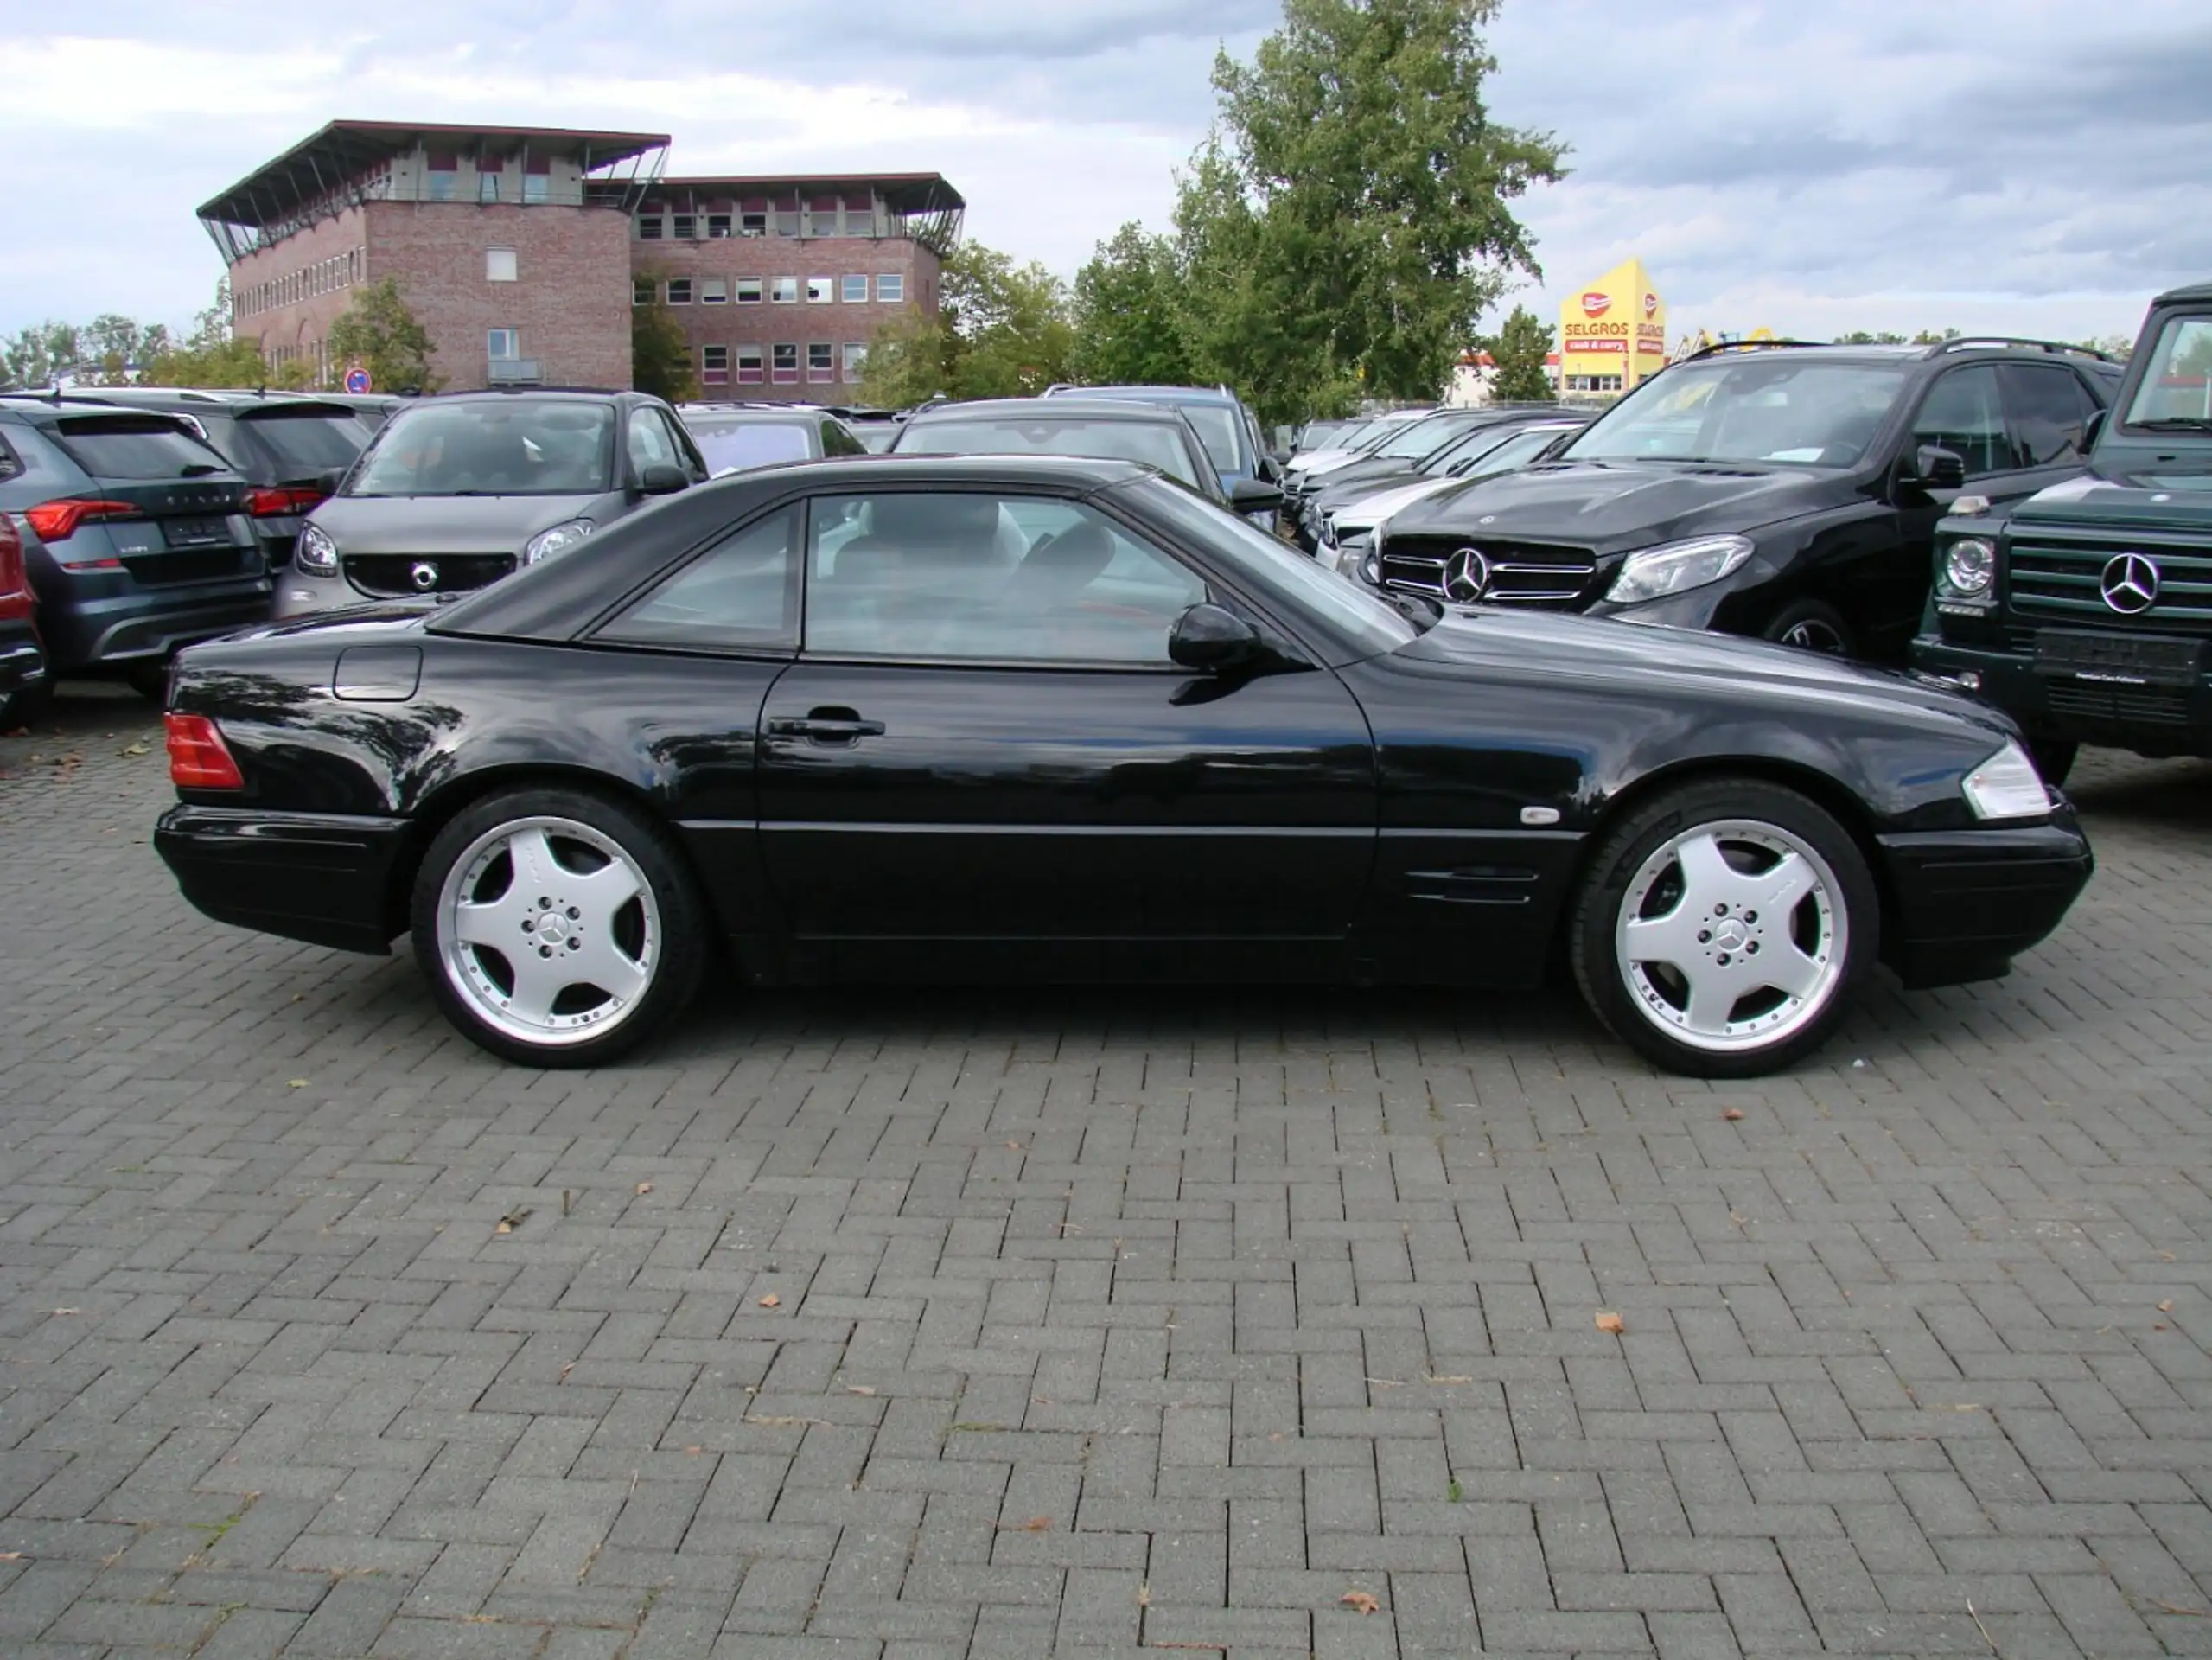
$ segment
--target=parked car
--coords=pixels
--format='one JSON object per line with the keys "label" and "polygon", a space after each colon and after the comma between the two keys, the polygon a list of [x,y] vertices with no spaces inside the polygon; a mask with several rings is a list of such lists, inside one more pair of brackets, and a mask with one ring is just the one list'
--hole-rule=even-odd
{"label": "parked car", "polygon": [[1469,435],[1559,412],[1557,404],[1536,405],[1497,405],[1440,411],[1422,419],[1396,424],[1379,444],[1359,456],[1316,474],[1308,471],[1285,491],[1284,516],[1294,540],[1309,553],[1317,547],[1323,497],[1333,494],[1340,503],[1371,483],[1379,486],[1408,482],[1444,464]]}
{"label": "parked car", "polygon": [[288,565],[305,515],[335,488],[376,430],[351,406],[326,398],[251,392],[129,386],[72,391],[73,399],[173,413],[224,456],[249,484],[245,503],[272,571]]}
{"label": "parked car", "polygon": [[1476,429],[1437,457],[1435,471],[1415,474],[1411,482],[1344,487],[1341,499],[1334,489],[1318,498],[1319,533],[1316,557],[1327,565],[1376,588],[1381,585],[1380,566],[1374,554],[1377,533],[1397,513],[1419,501],[1457,485],[1510,472],[1538,460],[1587,422],[1565,412],[1546,419],[1507,423]]}
{"label": "parked car", "polygon": [[1146,386],[1061,386],[1050,387],[1044,396],[1144,402],[1172,407],[1190,421],[1213,464],[1224,497],[1232,496],[1240,480],[1273,480],[1274,463],[1265,456],[1255,421],[1236,395],[1225,387]]}
{"label": "parked car", "polygon": [[316,508],[299,538],[292,567],[277,585],[275,616],[280,619],[394,598],[451,595],[493,584],[520,566],[571,552],[596,533],[655,498],[682,491],[708,477],[707,464],[673,407],[645,393],[529,391],[453,394],[412,400],[379,431],[339,491]]}
{"label": "parked car", "polygon": [[714,476],[786,462],[869,453],[867,448],[845,420],[832,412],[807,406],[763,403],[688,404],[679,407],[679,414]]}
{"label": "parked car", "polygon": [[318,392],[311,394],[320,400],[338,405],[352,411],[373,432],[380,428],[398,411],[414,400],[413,396],[378,393],[353,393],[342,392]]}
{"label": "parked car", "polygon": [[1215,501],[1233,503],[1240,512],[1271,512],[1280,494],[1256,479],[1237,482],[1234,493],[1226,495],[1198,431],[1178,405],[1056,395],[1050,399],[1004,399],[941,404],[917,411],[903,425],[890,453],[903,455],[1055,455],[1143,462]]}
{"label": "parked car", "polygon": [[52,394],[0,397],[0,509],[13,520],[37,606],[49,674],[118,674],[148,696],[160,696],[168,659],[178,647],[267,618],[270,584],[260,542],[244,508],[247,485],[223,456],[171,414],[118,408]]}
{"label": "parked car", "polygon": [[179,799],[155,834],[188,901],[217,920],[341,948],[381,953],[404,930],[444,1012],[488,1050],[530,1065],[593,1065],[628,1049],[691,1001],[711,956],[725,948],[746,980],[1308,979],[1531,987],[1562,956],[1602,1019],[1657,1063],[1716,1077],[1760,1074],[1806,1055],[1829,1034],[1879,959],[1919,986],[1992,977],[2056,925],[2090,873],[2090,852],[2067,805],[2039,781],[2005,717],[1949,690],[1769,646],[1599,621],[1382,600],[1150,468],[1113,460],[890,456],[777,468],[719,481],[603,532],[590,558],[553,560],[449,606],[314,619],[194,648],[176,667],[166,722]]}
{"label": "parked car", "polygon": [[2108,402],[2119,370],[2101,356],[2062,345],[1960,339],[1930,347],[1812,346],[1783,341],[1718,347],[1691,355],[1629,393],[1545,463],[1431,497],[1392,519],[1379,562],[1388,587],[1450,600],[1578,610],[1763,637],[1830,654],[1901,662],[1928,601],[1934,527],[1962,490],[1999,501],[2022,497],[2081,470],[2089,421]]}
{"label": "parked car", "polygon": [[2171,290],[2153,301],[2112,413],[2089,421],[2094,435],[2087,472],[2012,504],[1960,502],[1935,530],[1932,619],[1911,650],[1914,667],[1974,689],[2022,723],[2045,775],[2062,782],[2082,742],[2119,746],[2148,756],[2212,756],[2212,673],[2204,648],[2212,634],[2212,283]]}
{"label": "parked car", "polygon": [[23,556],[21,538],[12,518],[0,512],[0,734],[15,731],[29,724],[43,703],[49,684],[43,644],[36,628],[36,603]]}
{"label": "parked car", "polygon": [[1361,456],[1408,424],[1423,420],[1437,412],[1431,405],[1386,412],[1355,425],[1349,431],[1338,434],[1322,447],[1302,449],[1294,454],[1286,466],[1286,488],[1297,487],[1309,473],[1324,472]]}

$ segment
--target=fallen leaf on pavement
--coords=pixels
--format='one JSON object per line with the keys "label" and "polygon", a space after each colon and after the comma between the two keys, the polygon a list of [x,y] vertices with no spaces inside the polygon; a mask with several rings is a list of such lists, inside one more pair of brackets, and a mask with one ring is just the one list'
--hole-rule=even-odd
{"label": "fallen leaf on pavement", "polygon": [[654,1184],[649,1180],[638,1183],[635,1189],[636,1194],[641,1196],[652,1193],[654,1189]]}
{"label": "fallen leaf on pavement", "polygon": [[1052,1524],[1050,1516],[1037,1516],[1031,1517],[1021,1523],[1019,1530],[1035,1532],[1049,1530]]}
{"label": "fallen leaf on pavement", "polygon": [[871,1386],[846,1386],[845,1392],[853,1395],[862,1396],[875,1396],[877,1393],[877,1389]]}
{"label": "fallen leaf on pavement", "polygon": [[1603,1332],[1616,1335],[1622,1333],[1625,1329],[1624,1322],[1619,1313],[1610,1311],[1598,1311],[1595,1316],[1595,1328]]}
{"label": "fallen leaf on pavement", "polygon": [[1730,1108],[1725,1109],[1723,1115],[1725,1120],[1742,1120],[1745,1116],[1743,1110],[1737,1108]]}
{"label": "fallen leaf on pavement", "polygon": [[2174,1299],[2165,1299],[2156,1305],[2157,1310],[2162,1312],[2169,1312],[2174,1308]]}
{"label": "fallen leaf on pavement", "polygon": [[303,1078],[289,1080],[287,1087],[295,1089],[309,1087],[309,1080]]}
{"label": "fallen leaf on pavement", "polygon": [[149,747],[142,742],[133,744],[124,748],[118,752],[120,756],[129,757],[143,756],[150,753]]}
{"label": "fallen leaf on pavement", "polygon": [[1380,1609],[1379,1599],[1371,1593],[1357,1591],[1345,1593],[1340,1599],[1341,1603],[1355,1610],[1362,1615],[1369,1615],[1378,1612]]}
{"label": "fallen leaf on pavement", "polygon": [[758,1306],[773,1309],[781,1306],[781,1298],[776,1294],[772,1293],[764,1295],[758,1299]]}

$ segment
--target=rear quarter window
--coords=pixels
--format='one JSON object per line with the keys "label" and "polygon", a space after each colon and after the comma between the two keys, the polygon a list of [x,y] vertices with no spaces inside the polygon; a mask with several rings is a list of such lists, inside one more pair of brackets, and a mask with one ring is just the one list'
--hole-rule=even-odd
{"label": "rear quarter window", "polygon": [[55,423],[50,432],[56,445],[90,477],[118,480],[150,480],[198,476],[229,470],[229,464],[220,454],[167,418],[129,415],[69,418]]}

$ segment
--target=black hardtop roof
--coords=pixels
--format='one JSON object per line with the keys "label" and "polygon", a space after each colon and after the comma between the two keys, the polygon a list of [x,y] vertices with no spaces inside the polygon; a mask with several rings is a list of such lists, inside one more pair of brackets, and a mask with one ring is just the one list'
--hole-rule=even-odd
{"label": "black hardtop roof", "polygon": [[1004,418],[1017,417],[1030,419],[1105,418],[1156,424],[1181,423],[1184,418],[1170,406],[1134,399],[1117,399],[1103,394],[1087,393],[1055,395],[1049,398],[982,399],[926,405],[917,407],[908,418],[909,425],[965,418]]}

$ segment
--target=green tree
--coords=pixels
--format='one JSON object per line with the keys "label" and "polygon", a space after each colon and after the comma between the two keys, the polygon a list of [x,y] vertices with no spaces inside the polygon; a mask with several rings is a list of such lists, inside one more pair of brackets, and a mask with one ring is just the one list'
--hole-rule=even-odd
{"label": "green tree", "polygon": [[641,284],[650,281],[653,299],[632,305],[633,386],[637,389],[675,403],[697,397],[699,387],[688,336],[683,325],[660,297],[666,292],[665,275],[658,271],[640,271],[634,279]]}
{"label": "green tree", "polygon": [[[1220,125],[1186,179],[1177,214],[1194,293],[1200,292],[1195,267],[1209,261],[1241,265],[1236,287],[1253,299],[1286,301],[1270,324],[1297,336],[1296,361],[1325,398],[1350,378],[1370,394],[1411,399],[1437,394],[1462,352],[1476,342],[1475,319],[1497,298],[1514,273],[1540,276],[1526,233],[1507,207],[1535,183],[1560,177],[1563,147],[1550,136],[1495,124],[1482,102],[1483,81],[1497,67],[1479,31],[1495,16],[1500,0],[1284,0],[1283,27],[1262,42],[1249,67],[1220,54],[1214,67]],[[1240,386],[1259,382],[1268,366],[1250,355],[1265,333],[1218,326],[1209,343],[1234,355],[1227,378]],[[1265,419],[1289,413],[1263,394]]]}
{"label": "green tree", "polygon": [[1100,243],[1093,258],[1078,271],[1073,291],[1077,334],[1073,353],[1073,373],[1086,384],[1188,384],[1195,374],[1186,330],[1185,287],[1174,242],[1132,221],[1123,225],[1110,241]]}
{"label": "green tree", "polygon": [[58,374],[80,361],[77,326],[50,320],[22,329],[0,348],[0,390],[40,389],[53,384]]}
{"label": "green tree", "polygon": [[1924,329],[1915,334],[1909,343],[1918,345],[1936,345],[1960,337],[1961,331],[1954,326],[1939,331]]}
{"label": "green tree", "polygon": [[1546,359],[1552,348],[1552,329],[1534,313],[1518,304],[1487,345],[1495,368],[1491,391],[1494,400],[1508,403],[1555,401],[1556,388]]}
{"label": "green tree", "polygon": [[363,364],[378,392],[436,392],[444,381],[431,371],[432,344],[427,333],[408,306],[397,278],[387,278],[357,288],[346,310],[333,322],[326,339],[326,359],[341,368],[356,360]]}
{"label": "green tree", "polygon": [[1067,285],[1037,262],[1017,267],[1008,255],[974,242],[963,242],[942,262],[939,305],[934,313],[915,310],[878,329],[868,351],[863,391],[870,403],[900,408],[927,401],[940,393],[954,399],[1030,395],[1070,377],[1076,335]]}
{"label": "green tree", "polygon": [[1872,344],[1892,345],[1909,343],[1905,334],[1890,331],[1877,331],[1855,330],[1849,333],[1835,336],[1833,343],[1843,345],[1863,345]]}
{"label": "green tree", "polygon": [[197,315],[193,330],[182,342],[171,342],[143,360],[142,378],[147,384],[206,387],[252,387],[271,384],[270,374],[257,340],[238,338],[233,332],[227,278],[219,279],[213,305]]}

